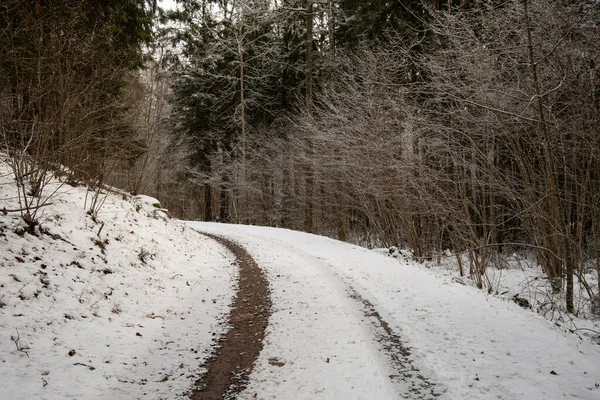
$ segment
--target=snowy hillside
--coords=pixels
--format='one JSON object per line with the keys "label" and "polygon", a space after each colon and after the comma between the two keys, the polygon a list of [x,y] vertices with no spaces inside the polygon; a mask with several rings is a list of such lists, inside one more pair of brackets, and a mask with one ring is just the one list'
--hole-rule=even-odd
{"label": "snowy hillside", "polygon": [[[276,400],[317,399],[391,400],[396,399],[600,399],[600,345],[517,304],[509,298],[489,294],[421,264],[318,236],[281,229],[170,220],[154,198],[101,192],[104,203],[95,217],[86,212],[92,195],[85,186],[74,186],[54,178],[46,187],[45,193],[57,192],[37,212],[33,234],[26,232],[28,225],[22,218],[15,185],[9,170],[3,167],[0,189],[0,250],[0,399],[32,398],[47,399],[85,398],[92,399],[173,399],[190,397],[197,380],[202,377],[211,354],[231,325],[229,312],[237,303],[238,278],[247,281],[236,261],[240,258],[203,233],[216,234],[240,245],[263,271],[269,288],[268,319],[253,368],[244,370],[243,384],[223,398]],[[236,323],[254,324],[254,315],[238,315]],[[232,335],[239,344],[248,338]],[[242,303],[254,297],[248,292]]]}
{"label": "snowy hillside", "polygon": [[[26,225],[17,211],[0,216],[0,399],[34,398],[42,399],[86,398],[91,399],[184,398],[201,372],[200,366],[209,353],[210,347],[224,328],[219,322],[227,312],[233,295],[236,271],[232,264],[233,258],[211,240],[193,231],[184,223],[165,219],[154,207],[153,199],[109,194],[95,221],[86,212],[84,204],[92,195],[82,186],[74,187],[54,179],[46,189],[46,193],[59,190],[50,200],[54,204],[39,209],[36,217],[40,225],[34,235],[24,232]],[[11,173],[3,167],[0,188],[0,209],[19,209]]]}

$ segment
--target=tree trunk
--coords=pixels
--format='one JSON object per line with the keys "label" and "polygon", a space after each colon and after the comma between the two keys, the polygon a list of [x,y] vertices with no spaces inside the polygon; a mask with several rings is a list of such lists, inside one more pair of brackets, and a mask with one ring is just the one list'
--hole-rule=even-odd
{"label": "tree trunk", "polygon": [[220,194],[219,199],[220,197],[219,206],[219,218],[220,222],[229,222],[228,215],[229,212],[227,191],[225,187],[225,185],[221,185],[220,188]]}
{"label": "tree trunk", "polygon": [[[306,106],[309,114],[312,112],[313,102],[313,5],[312,0],[307,0],[307,20],[306,43],[307,48],[306,57]],[[309,137],[307,146],[308,150],[308,158],[306,170],[306,207],[304,227],[305,231],[311,233],[313,232],[314,174],[312,163],[312,138]]]}
{"label": "tree trunk", "polygon": [[312,0],[307,0],[307,16],[306,25],[307,23],[306,32],[306,44],[307,48],[306,51],[306,106],[310,113],[313,105],[313,5]]}
{"label": "tree trunk", "polygon": [[203,189],[204,195],[204,220],[207,221],[213,221],[214,217],[213,218],[212,201],[212,189],[210,184],[205,184]]}

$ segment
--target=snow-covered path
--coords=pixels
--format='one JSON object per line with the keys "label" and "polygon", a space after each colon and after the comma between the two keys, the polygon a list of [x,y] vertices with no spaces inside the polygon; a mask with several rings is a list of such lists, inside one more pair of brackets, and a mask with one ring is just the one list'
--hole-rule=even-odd
{"label": "snow-covered path", "polygon": [[[242,242],[248,251],[271,279],[271,296],[274,303],[263,351],[252,376],[251,384],[241,398],[252,398],[256,392],[264,399],[282,399],[286,398],[305,399],[364,399],[368,398],[387,399],[401,398],[397,393],[408,392],[403,384],[395,384],[388,376],[396,374],[387,361],[358,302],[348,296],[346,286],[321,260],[298,248],[262,238],[230,236]],[[262,251],[267,243],[268,252]]]}
{"label": "snow-covered path", "polygon": [[[600,371],[598,346],[578,339],[540,317],[513,304],[439,277],[419,265],[402,265],[398,261],[365,249],[317,236],[280,229],[201,223],[190,223],[195,229],[228,237],[242,244],[264,270],[270,282],[273,306],[263,350],[251,375],[247,390],[240,395],[240,399],[371,399],[432,398],[439,394],[442,399],[550,399],[567,398],[600,399]],[[403,355],[400,347],[389,341],[398,337],[410,350],[410,356]]]}

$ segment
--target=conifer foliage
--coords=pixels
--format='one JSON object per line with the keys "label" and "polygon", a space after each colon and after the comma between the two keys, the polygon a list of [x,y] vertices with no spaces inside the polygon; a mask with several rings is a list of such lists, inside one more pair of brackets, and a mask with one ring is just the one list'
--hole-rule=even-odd
{"label": "conifer foliage", "polygon": [[[329,235],[367,245],[410,246],[416,259],[432,259],[450,251],[459,266],[481,289],[495,290],[486,271],[502,265],[507,252],[529,251],[544,269],[551,292],[563,298],[566,311],[600,310],[600,285],[588,284],[590,274],[600,275],[600,127],[599,30],[600,3],[596,1],[484,0],[464,1],[260,0],[178,0],[176,9],[163,12],[148,0],[38,0],[5,0],[0,6],[0,132],[3,150],[9,154],[17,176],[29,181],[27,193],[35,194],[46,169],[63,164],[84,180],[103,181],[122,169],[121,186],[160,197],[173,214],[182,218],[281,226]],[[577,283],[587,304],[574,304]],[[154,39],[153,58],[144,56],[143,48]],[[154,38],[152,23],[155,15],[161,16]],[[144,75],[134,72],[142,65],[149,67]]]}
{"label": "conifer foliage", "polygon": [[19,162],[31,159],[36,165],[34,169],[47,169],[51,165],[66,165],[81,178],[92,180],[102,179],[106,172],[108,160],[133,160],[144,151],[143,143],[134,142],[132,127],[126,117],[128,106],[124,100],[123,91],[134,70],[141,66],[144,60],[142,47],[151,41],[155,2],[150,3],[145,0],[85,0],[81,1],[59,0],[41,0],[37,1],[7,0],[0,5],[0,130],[3,149]]}
{"label": "conifer foliage", "polygon": [[420,260],[437,257],[448,248],[456,255],[462,273],[471,277],[478,287],[493,291],[486,269],[501,265],[506,251],[525,250],[534,254],[546,273],[552,291],[564,294],[566,311],[577,312],[573,294],[577,281],[591,304],[597,301],[599,290],[585,281],[591,270],[600,275],[599,132],[599,2],[487,1],[287,1],[263,3],[249,0],[216,3],[186,0],[177,14],[183,51],[173,84],[174,106],[171,118],[176,134],[191,139],[191,164],[196,166],[193,179],[203,192],[198,201],[201,218],[282,226],[325,234],[370,245],[407,245]]}

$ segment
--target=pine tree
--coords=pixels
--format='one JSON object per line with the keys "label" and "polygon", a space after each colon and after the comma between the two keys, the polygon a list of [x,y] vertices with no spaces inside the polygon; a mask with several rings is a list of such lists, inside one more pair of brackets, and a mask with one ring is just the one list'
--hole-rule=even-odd
{"label": "pine tree", "polygon": [[128,73],[141,66],[144,57],[143,46],[150,43],[155,3],[143,0],[111,1],[86,0],[77,2],[65,0],[26,1],[7,0],[0,7],[0,67],[0,100],[4,109],[0,127],[5,146],[14,151],[28,153],[40,162],[65,164],[89,178],[102,173],[106,157],[119,158],[135,157],[143,148],[131,140],[132,130],[125,118],[127,110],[122,100],[123,89],[129,77]]}

